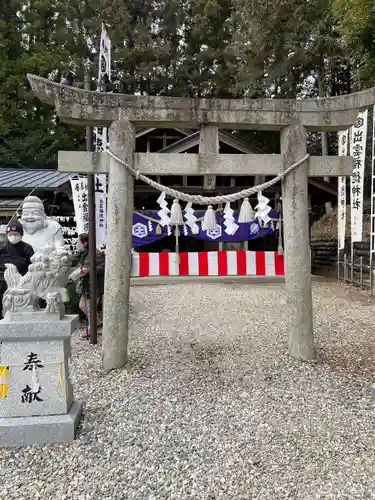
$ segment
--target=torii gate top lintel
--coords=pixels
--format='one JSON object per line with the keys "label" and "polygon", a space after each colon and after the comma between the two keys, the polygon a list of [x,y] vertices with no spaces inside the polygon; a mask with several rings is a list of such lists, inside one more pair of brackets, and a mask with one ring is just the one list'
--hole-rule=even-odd
{"label": "torii gate top lintel", "polygon": [[28,75],[28,79],[36,96],[45,103],[55,106],[57,113],[61,120],[67,123],[102,127],[107,127],[114,121],[125,119],[140,127],[154,126],[159,128],[175,126],[187,128],[198,128],[204,124],[214,124],[220,128],[280,130],[289,125],[297,118],[306,129],[312,131],[334,131],[345,129],[354,124],[359,110],[375,104],[375,88],[348,95],[326,98],[304,99],[216,99],[137,96],[90,91],[73,87],[68,87],[34,75]]}

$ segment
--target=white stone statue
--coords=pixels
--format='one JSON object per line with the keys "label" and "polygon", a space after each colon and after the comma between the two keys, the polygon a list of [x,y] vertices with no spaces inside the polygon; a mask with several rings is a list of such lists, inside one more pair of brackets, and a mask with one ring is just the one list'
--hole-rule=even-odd
{"label": "white stone statue", "polygon": [[4,278],[7,284],[7,289],[3,298],[3,309],[4,317],[9,310],[12,314],[19,311],[35,311],[39,310],[39,298],[46,299],[47,304],[46,313],[57,312],[64,314],[64,306],[63,302],[67,302],[69,297],[65,288],[69,278],[69,273],[71,266],[71,253],[63,247],[50,252],[50,248],[46,248],[40,253],[35,253],[31,258],[31,262],[27,274],[22,277],[14,264],[5,264],[6,269],[4,274]]}
{"label": "white stone statue", "polygon": [[31,245],[36,253],[43,248],[48,247],[52,250],[63,247],[65,244],[62,229],[59,223],[55,220],[46,216],[43,203],[38,197],[33,196],[29,196],[24,199],[22,211],[22,215],[20,221],[22,223],[24,230],[23,241]]}

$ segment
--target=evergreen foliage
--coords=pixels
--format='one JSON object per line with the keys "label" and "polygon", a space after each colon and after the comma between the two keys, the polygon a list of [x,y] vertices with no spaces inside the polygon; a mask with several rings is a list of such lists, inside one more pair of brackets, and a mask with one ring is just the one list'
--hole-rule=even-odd
{"label": "evergreen foliage", "polygon": [[[358,0],[300,0],[131,0],[3,0],[0,4],[0,166],[44,168],[56,167],[58,149],[84,149],[84,130],[59,123],[53,110],[33,97],[26,79],[26,73],[33,73],[59,81],[63,72],[68,69],[75,70],[78,81],[83,82],[84,66],[98,47],[102,21],[106,24],[113,46],[113,64],[112,79],[121,82],[121,91],[132,94],[202,97],[244,97],[301,98],[322,95],[337,95],[353,91],[353,69],[359,63],[364,85],[375,84],[375,8],[371,2]],[[259,132],[245,134],[266,150],[274,151],[278,138]],[[312,136],[309,144],[315,153],[320,147],[319,136]],[[93,75],[97,73],[94,60]]]}

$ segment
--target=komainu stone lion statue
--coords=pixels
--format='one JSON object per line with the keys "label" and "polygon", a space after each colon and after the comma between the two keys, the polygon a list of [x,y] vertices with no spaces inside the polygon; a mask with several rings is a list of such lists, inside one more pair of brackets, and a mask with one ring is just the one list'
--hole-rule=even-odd
{"label": "komainu stone lion statue", "polygon": [[6,264],[6,269],[4,274],[4,278],[7,284],[7,289],[3,298],[3,312],[5,317],[6,312],[35,311],[39,310],[39,299],[44,299],[47,303],[46,312],[60,312],[64,308],[64,304],[68,299],[65,287],[68,281],[69,272],[71,267],[71,254],[66,248],[59,248],[55,250],[45,249],[40,252],[33,255],[28,271],[24,276],[20,275],[16,267],[12,264]]}

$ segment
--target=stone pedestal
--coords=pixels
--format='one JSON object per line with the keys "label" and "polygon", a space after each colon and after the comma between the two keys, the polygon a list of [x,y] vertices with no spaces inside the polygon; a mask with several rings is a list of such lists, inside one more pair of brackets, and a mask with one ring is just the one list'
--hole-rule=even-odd
{"label": "stone pedestal", "polygon": [[72,388],[69,376],[69,366],[71,346],[70,341],[71,332],[79,326],[78,316],[40,311],[8,313],[0,324],[0,447],[11,447],[72,441],[81,415],[82,403],[74,401]]}

